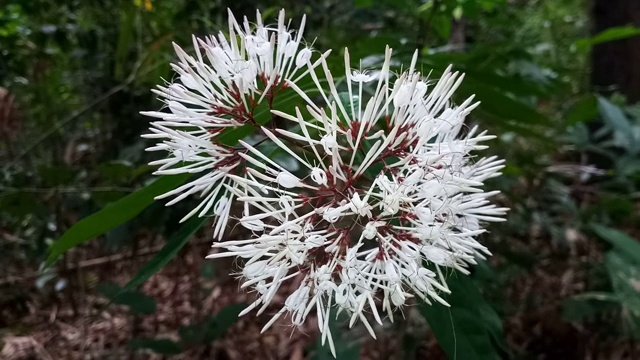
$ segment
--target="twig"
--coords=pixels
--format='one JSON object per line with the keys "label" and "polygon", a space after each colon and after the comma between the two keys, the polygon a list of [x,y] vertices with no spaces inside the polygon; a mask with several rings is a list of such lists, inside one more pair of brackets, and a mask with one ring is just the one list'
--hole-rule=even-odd
{"label": "twig", "polygon": [[38,193],[48,193],[52,192],[63,193],[76,193],[88,191],[93,192],[108,192],[115,191],[128,192],[132,192],[137,190],[136,188],[128,187],[92,187],[84,188],[78,187],[56,188],[55,187],[49,188],[41,188],[27,187],[23,188],[17,187],[8,187],[0,186],[0,192],[15,192]]}
{"label": "twig", "polygon": [[[154,247],[152,247],[141,249],[135,257],[131,254],[117,254],[81,261],[76,264],[72,264],[65,268],[65,272],[68,272],[82,268],[83,269],[107,264],[113,262],[157,253],[165,244]],[[0,279],[0,286],[11,284],[20,283],[34,279],[40,276],[42,273],[35,271],[22,276],[8,276],[4,279]],[[211,242],[207,239],[203,241],[196,242],[195,245],[200,245]]]}

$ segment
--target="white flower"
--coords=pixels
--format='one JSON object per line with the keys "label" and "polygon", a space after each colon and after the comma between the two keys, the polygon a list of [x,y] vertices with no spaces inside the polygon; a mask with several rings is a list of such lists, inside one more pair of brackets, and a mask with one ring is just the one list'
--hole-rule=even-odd
{"label": "white flower", "polygon": [[[475,128],[460,136],[466,115],[478,105],[470,98],[455,107],[450,99],[464,77],[447,69],[438,81],[427,80],[415,71],[417,54],[407,71],[396,76],[391,70],[391,49],[387,48],[382,66],[370,73],[346,69],[344,89],[339,90],[324,56],[311,64],[311,49],[301,48],[300,34],[291,35],[285,26],[282,12],[276,28],[265,27],[258,16],[257,26],[253,31],[245,19],[242,27],[230,18],[230,39],[220,36],[196,41],[196,57],[190,57],[178,49],[180,61],[174,68],[183,83],[159,89],[172,113],[146,113],[161,119],[153,123],[151,137],[163,140],[150,150],[170,151],[169,159],[157,161],[159,174],[204,173],[201,177],[165,195],[177,195],[172,204],[197,191],[207,198],[189,215],[213,213],[217,219],[215,235],[220,240],[228,220],[235,217],[247,229],[246,238],[215,243],[213,247],[223,250],[208,257],[241,257],[244,261],[242,288],[254,288],[258,299],[243,310],[242,315],[257,309],[257,315],[266,311],[283,283],[300,284],[263,328],[267,329],[286,313],[294,325],[301,325],[314,309],[323,344],[326,340],[336,355],[329,325],[330,310],[334,307],[350,316],[350,327],[359,322],[375,337],[369,314],[380,325],[413,296],[428,302],[435,301],[448,305],[440,294],[449,292],[442,267],[468,273],[468,267],[490,252],[475,239],[484,232],[483,221],[502,221],[506,210],[487,201],[498,192],[483,192],[483,181],[498,175],[503,163],[496,158],[475,159],[475,152],[487,148],[483,143],[493,138]],[[283,88],[291,88],[306,105],[290,113],[271,108],[271,113],[292,124],[283,128],[262,125],[251,117],[257,102],[269,102]],[[218,141],[223,129],[247,124],[255,127],[263,136],[260,141],[239,140],[237,148],[223,145]],[[316,87],[313,98],[296,83],[300,76],[308,76]],[[264,150],[274,148],[291,159],[286,166]],[[345,49],[345,64],[350,65],[349,51]],[[235,202],[243,214],[231,210]]]}
{"label": "white flower", "polygon": [[[311,74],[327,107],[319,106],[294,84],[290,84],[307,103],[310,117],[274,111],[279,116],[291,122],[300,129],[300,134],[285,129],[263,130],[268,139],[298,162],[302,171],[294,176],[256,149],[241,142],[249,151],[242,155],[261,173],[259,182],[239,182],[236,199],[263,211],[261,216],[270,218],[263,234],[242,240],[218,243],[213,246],[229,250],[211,257],[238,256],[253,259],[265,259],[280,270],[260,279],[269,290],[259,291],[259,299],[251,307],[266,307],[275,290],[286,279],[301,278],[299,288],[265,327],[269,327],[285,312],[291,313],[293,324],[300,324],[314,307],[320,330],[332,347],[327,318],[332,305],[351,315],[351,325],[360,320],[374,338],[375,333],[363,309],[368,309],[376,322],[383,323],[374,299],[382,295],[384,312],[392,321],[394,311],[414,295],[428,302],[432,300],[448,305],[439,294],[449,292],[440,267],[450,267],[467,274],[467,265],[475,263],[475,257],[490,254],[474,238],[483,232],[479,221],[501,221],[506,209],[495,207],[486,200],[496,192],[483,193],[480,188],[484,180],[497,175],[503,163],[495,158],[472,160],[471,152],[485,148],[479,143],[492,138],[473,129],[463,137],[457,136],[466,115],[476,105],[467,100],[457,107],[451,107],[450,98],[460,81],[457,73],[445,72],[439,81],[430,85],[411,68],[390,85],[390,50],[386,51],[385,61],[376,78],[375,91],[367,101],[361,101],[365,80],[362,74],[346,72],[348,80],[346,96],[351,102],[343,103],[324,59],[320,60],[327,83],[325,87],[314,69]],[[288,143],[294,143],[306,150],[303,155],[292,150]],[[256,280],[246,276],[245,286],[256,284]],[[424,261],[433,265],[437,273],[423,267]],[[269,187],[268,195],[262,195],[257,188]]]}
{"label": "white flower", "polygon": [[[158,119],[151,123],[151,133],[142,137],[158,140],[157,146],[148,147],[147,151],[165,151],[169,153],[167,158],[152,162],[151,165],[161,165],[155,175],[169,175],[185,173],[203,175],[159,197],[177,196],[166,205],[174,204],[190,195],[199,193],[203,198],[202,202],[181,220],[196,215],[207,216],[213,208],[216,219],[214,237],[221,239],[230,215],[231,206],[234,201],[233,193],[228,190],[237,186],[237,179],[232,176],[240,176],[251,180],[260,174],[243,172],[246,167],[246,149],[238,149],[220,142],[220,135],[227,129],[249,124],[261,128],[253,112],[262,101],[270,104],[280,92],[303,77],[315,66],[310,63],[312,51],[302,43],[302,33],[305,23],[304,16],[297,32],[293,33],[287,28],[284,10],[279,13],[278,22],[275,27],[265,26],[258,11],[256,26],[252,27],[245,17],[243,24],[238,24],[230,11],[228,36],[222,33],[202,38],[193,37],[194,54],[190,55],[180,47],[173,44],[179,61],[171,66],[178,76],[176,82],[154,89],[170,112],[147,111],[142,114]],[[276,183],[285,188],[296,187],[300,181],[285,169],[277,169]],[[241,225],[258,232],[263,226],[260,221],[241,221]],[[225,201],[226,206],[222,207],[218,201]]]}

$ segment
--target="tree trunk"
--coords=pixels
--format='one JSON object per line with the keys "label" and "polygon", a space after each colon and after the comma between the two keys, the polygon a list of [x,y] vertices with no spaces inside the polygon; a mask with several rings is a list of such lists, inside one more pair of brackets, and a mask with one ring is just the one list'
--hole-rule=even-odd
{"label": "tree trunk", "polygon": [[[640,102],[640,37],[633,37],[627,39],[600,44],[593,47],[592,52],[592,67],[591,82],[596,92],[607,94],[617,91],[625,95],[630,103]],[[594,35],[611,27],[630,25],[640,27],[640,0],[593,0],[592,15],[592,23]]]}

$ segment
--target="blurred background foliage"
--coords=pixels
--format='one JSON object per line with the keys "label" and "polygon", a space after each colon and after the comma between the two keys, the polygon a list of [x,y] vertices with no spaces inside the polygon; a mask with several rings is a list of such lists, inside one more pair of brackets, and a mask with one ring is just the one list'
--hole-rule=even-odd
{"label": "blurred background foliage", "polygon": [[[51,315],[52,307],[70,309],[67,318],[85,325],[113,306],[126,309],[128,325],[121,351],[132,356],[155,353],[208,359],[212,343],[234,324],[238,306],[221,306],[214,312],[200,304],[217,285],[202,285],[202,280],[217,282],[229,269],[196,259],[205,255],[209,235],[198,230],[202,223],[189,223],[180,229],[177,222],[193,204],[186,201],[169,208],[149,197],[129,199],[130,215],[112,207],[111,222],[98,217],[73,245],[105,233],[95,240],[64,254],[53,267],[38,270],[59,238],[81,219],[148,185],[153,180],[142,135],[149,123],[138,112],[162,107],[149,90],[164,79],[171,80],[172,41],[189,48],[191,34],[204,35],[227,30],[227,7],[239,18],[253,18],[257,7],[268,24],[283,7],[295,25],[307,13],[305,37],[317,50],[333,49],[331,66],[341,71],[343,48],[349,47],[352,59],[362,59],[363,68],[379,63],[387,43],[394,49],[397,59],[408,64],[415,48],[421,53],[419,69],[435,78],[450,64],[467,74],[457,100],[473,94],[483,103],[468,120],[498,136],[487,152],[507,159],[506,174],[486,186],[503,191],[497,200],[512,209],[506,223],[491,226],[484,240],[495,256],[475,269],[472,283],[453,280],[468,301],[452,300],[453,309],[421,308],[433,330],[424,335],[387,333],[398,350],[397,358],[449,357],[468,358],[607,358],[640,356],[636,340],[640,335],[640,188],[640,110],[632,66],[610,67],[619,62],[639,63],[640,9],[621,0],[609,7],[624,14],[598,12],[605,0],[386,0],[321,1],[83,0],[8,1],[0,7],[0,311],[0,333],[8,339],[31,336],[39,342],[44,324],[36,307]],[[138,323],[147,316],[162,317],[162,298],[142,284],[170,262],[188,265],[197,285],[193,298],[201,305],[171,339]],[[345,332],[338,344],[340,358],[387,358]],[[72,358],[90,345],[61,347],[53,334],[43,346],[57,358]],[[303,353],[316,358],[328,357],[311,337]],[[440,346],[426,340],[435,335]]]}

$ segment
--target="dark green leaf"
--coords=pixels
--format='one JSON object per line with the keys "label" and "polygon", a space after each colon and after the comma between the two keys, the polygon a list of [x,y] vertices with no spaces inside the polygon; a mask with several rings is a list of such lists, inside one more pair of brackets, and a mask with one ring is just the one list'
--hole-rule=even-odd
{"label": "dark green leaf", "polygon": [[117,201],[106,206],[101,210],[81,220],[64,233],[62,237],[51,245],[48,258],[45,263],[45,267],[52,265],[59,256],[68,250],[100,235],[131,219],[138,214],[153,202],[155,197],[173,189],[186,181],[192,174],[180,174],[182,175],[165,176],[161,177],[152,183],[137,191],[124,197]]}
{"label": "dark green leaf", "polygon": [[597,315],[614,308],[618,305],[618,300],[613,293],[584,293],[565,300],[563,303],[562,314],[562,318],[567,321],[579,321],[591,319]]}
{"label": "dark green leaf", "polygon": [[469,84],[461,88],[461,92],[466,96],[473,94],[477,95],[475,100],[482,102],[478,110],[479,110],[497,119],[522,125],[534,126],[538,125],[549,125],[550,121],[544,116],[538,113],[536,109],[521,101],[512,98],[494,89]]}
{"label": "dark green leaf", "polygon": [[197,231],[202,227],[207,218],[205,217],[193,217],[186,222],[168,241],[158,253],[147,263],[137,273],[125,286],[123,290],[131,290],[141,285],[154,274],[167,264],[184,246],[195,233]]}
{"label": "dark green leaf", "polygon": [[451,359],[497,359],[501,357],[497,347],[502,345],[503,340],[502,323],[496,312],[484,299],[471,278],[457,273],[447,279],[452,294],[444,299],[452,306],[448,308],[436,302],[432,305],[422,304],[420,310],[427,320],[439,344]]}
{"label": "dark green leaf", "polygon": [[183,327],[179,330],[181,340],[186,344],[205,344],[213,341],[224,335],[224,334],[237,320],[239,313],[247,306],[244,304],[234,304],[228,306],[223,309],[215,316],[206,317],[204,321]]}
{"label": "dark green leaf", "polygon": [[310,350],[313,351],[313,356],[309,359],[316,360],[333,360],[337,359],[354,360],[360,359],[360,346],[356,343],[348,340],[348,339],[345,335],[338,327],[340,319],[336,319],[335,314],[329,314],[329,326],[335,347],[336,353],[335,359],[331,352],[327,341],[323,347],[321,340],[321,336],[318,336],[316,343],[312,345]]}
{"label": "dark green leaf", "polygon": [[152,298],[141,292],[135,291],[123,291],[117,284],[100,284],[97,290],[115,304],[127,306],[132,313],[141,314],[153,314],[156,310],[156,301]]}
{"label": "dark green leaf", "polygon": [[133,339],[129,341],[129,347],[136,349],[146,349],[162,355],[174,355],[179,354],[183,352],[183,348],[180,344],[169,339],[154,339],[141,338],[137,339]]}

